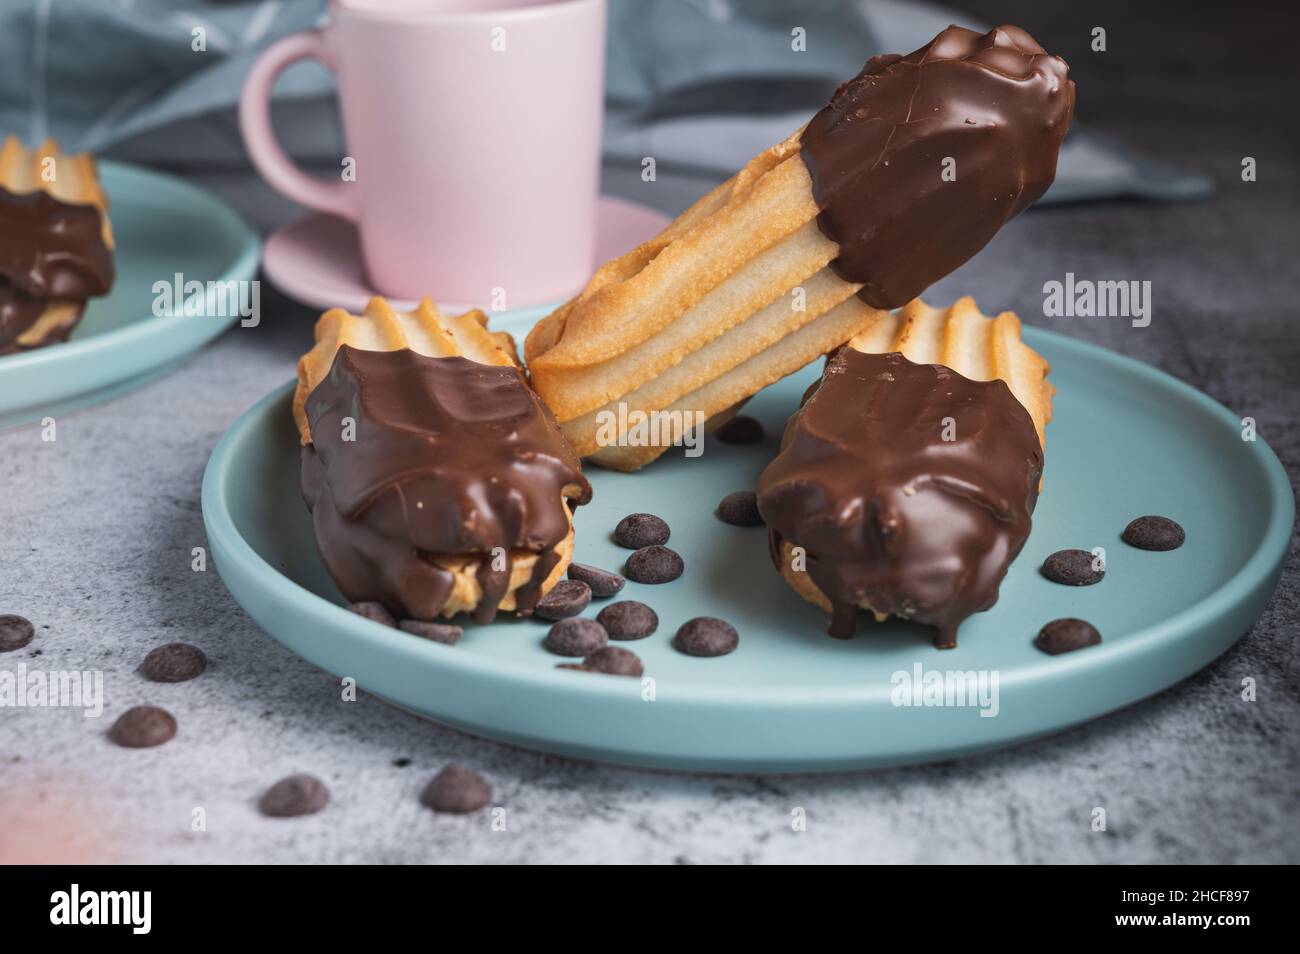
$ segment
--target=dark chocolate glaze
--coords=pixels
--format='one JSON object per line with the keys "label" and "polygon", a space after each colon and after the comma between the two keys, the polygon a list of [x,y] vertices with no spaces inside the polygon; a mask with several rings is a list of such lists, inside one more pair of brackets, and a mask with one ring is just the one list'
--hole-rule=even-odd
{"label": "dark chocolate glaze", "polygon": [[[430,555],[464,554],[483,559],[477,575],[484,594],[473,616],[480,622],[491,621],[509,585],[511,550],[526,549],[539,554],[530,582],[516,592],[518,612],[529,613],[541,596],[540,587],[560,559],[554,548],[569,534],[570,512],[566,497],[578,505],[590,500],[591,489],[552,415],[514,367],[491,367],[459,357],[429,358],[409,350],[376,353],[344,346],[338,351],[328,376],[309,394],[305,405],[313,442],[302,451],[302,486],[324,564],[349,601],[380,601],[397,617],[434,621],[450,596],[453,574],[430,561]],[[344,417],[355,420],[355,440],[344,440]],[[493,569],[492,549],[505,549],[504,568]]]}
{"label": "dark chocolate glaze", "polygon": [[[953,25],[913,54],[874,56],[861,73],[843,85],[803,131],[800,152],[811,177],[821,231],[841,247],[832,267],[846,280],[864,285],[857,294],[875,308],[901,307],[977,253],[1007,221],[1037,200],[1054,180],[1059,148],[1072,119],[1075,91],[1064,59],[1049,55],[1023,29],[1005,24],[983,35]],[[943,179],[945,157],[955,160],[953,181]]]}
{"label": "dark chocolate glaze", "polygon": [[[974,382],[941,365],[915,365],[900,354],[868,355],[846,346],[830,359],[822,378],[787,424],[780,452],[758,481],[759,509],[768,525],[773,559],[780,570],[782,541],[805,548],[807,574],[833,605],[832,636],[852,636],[858,605],[864,601],[877,610],[937,627],[936,646],[955,647],[958,626],[972,614],[993,606],[1001,581],[1029,534],[1044,458],[1031,416],[1001,380]],[[946,417],[952,424],[944,441]]]}
{"label": "dark chocolate glaze", "polygon": [[[108,293],[115,275],[111,253],[103,240],[101,214],[95,206],[67,204],[42,191],[16,195],[0,187],[0,353],[16,349],[15,340],[40,317],[49,299],[81,300]],[[65,338],[70,327],[55,332]]]}

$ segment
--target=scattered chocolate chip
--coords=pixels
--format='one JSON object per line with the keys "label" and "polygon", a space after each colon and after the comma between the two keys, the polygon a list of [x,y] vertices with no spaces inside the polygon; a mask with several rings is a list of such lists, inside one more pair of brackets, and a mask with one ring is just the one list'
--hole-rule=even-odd
{"label": "scattered chocolate chip", "polygon": [[756,492],[750,490],[732,492],[722,499],[715,512],[716,516],[725,523],[737,526],[762,526],[765,522],[758,509]]}
{"label": "scattered chocolate chip", "polygon": [[654,545],[640,548],[630,556],[626,562],[624,570],[627,577],[635,582],[646,584],[656,584],[667,583],[680,577],[684,571],[684,561],[678,553],[664,546]]}
{"label": "scattered chocolate chip", "polygon": [[0,615],[0,652],[14,651],[23,647],[30,643],[34,637],[35,631],[33,624],[25,618],[17,615]]}
{"label": "scattered chocolate chip", "polygon": [[618,524],[614,533],[614,541],[620,546],[635,550],[649,546],[666,544],[671,532],[667,523],[655,515],[644,513],[634,513],[623,518]]}
{"label": "scattered chocolate chip", "polygon": [[570,579],[586,583],[590,589],[593,597],[602,598],[612,596],[619,592],[625,585],[625,579],[617,574],[584,564],[571,563],[568,569],[568,575]]}
{"label": "scattered chocolate chip", "polygon": [[1185,542],[1185,531],[1177,522],[1162,516],[1148,515],[1137,518],[1130,522],[1121,535],[1123,541],[1137,548],[1150,551],[1168,551],[1179,547]]}
{"label": "scattered chocolate chip", "polygon": [[596,621],[604,627],[610,639],[621,640],[637,640],[648,636],[656,631],[659,621],[656,613],[651,607],[639,601],[627,600],[613,603],[602,609],[596,616]]}
{"label": "scattered chocolate chip", "polygon": [[763,438],[764,431],[761,422],[754,418],[746,415],[736,415],[718,427],[712,436],[720,442],[732,444],[755,444]]}
{"label": "scattered chocolate chip", "polygon": [[177,724],[173,716],[165,710],[154,706],[143,705],[130,708],[118,718],[110,730],[109,735],[113,742],[125,747],[136,748],[153,747],[164,743],[176,736]]}
{"label": "scattered chocolate chip", "polygon": [[260,808],[263,814],[273,817],[291,817],[314,814],[325,808],[329,801],[329,791],[323,782],[314,776],[306,774],[297,774],[281,779],[265,792],[260,802]]}
{"label": "scattered chocolate chip", "polygon": [[409,766],[412,761],[409,757],[398,757],[391,762],[394,767],[403,768]]}
{"label": "scattered chocolate chip", "polygon": [[533,614],[544,620],[555,621],[579,615],[590,603],[592,598],[592,590],[587,583],[571,579],[557,582],[554,586],[537,604]]}
{"label": "scattered chocolate chip", "polygon": [[365,601],[351,604],[348,609],[357,615],[389,627],[395,627],[397,623],[393,615],[383,604],[373,601]]}
{"label": "scattered chocolate chip", "polygon": [[1080,549],[1064,549],[1052,553],[1043,563],[1040,571],[1044,577],[1053,582],[1065,585],[1080,586],[1092,585],[1101,581],[1105,574],[1104,565],[1094,570],[1094,562],[1101,561],[1099,557],[1088,551]]}
{"label": "scattered chocolate chip", "polygon": [[189,644],[177,642],[164,645],[156,648],[149,652],[139,668],[141,675],[152,681],[164,683],[173,683],[187,681],[197,677],[205,671],[207,661],[205,655],[199,648]]}
{"label": "scattered chocolate chip", "polygon": [[421,800],[424,805],[438,812],[464,814],[479,810],[490,803],[492,794],[490,784],[478,773],[458,765],[449,765],[440,771],[424,789]]}
{"label": "scattered chocolate chip", "polygon": [[399,629],[407,633],[436,642],[448,645],[455,645],[463,637],[463,630],[461,626],[419,620],[407,619],[397,624]]}
{"label": "scattered chocolate chip", "polygon": [[556,655],[574,657],[585,657],[607,644],[608,637],[604,627],[595,620],[576,617],[561,620],[551,627],[543,642],[543,647]]}
{"label": "scattered chocolate chip", "polygon": [[674,642],[676,649],[693,656],[712,657],[728,654],[737,648],[739,640],[738,632],[728,623],[720,619],[709,617],[698,617],[688,621],[678,629]]}
{"label": "scattered chocolate chip", "polygon": [[635,653],[621,647],[607,646],[589,655],[583,662],[584,667],[590,671],[598,673],[625,676],[640,677],[644,671],[643,663]]}
{"label": "scattered chocolate chip", "polygon": [[1049,654],[1056,655],[1088,647],[1102,642],[1100,634],[1092,625],[1083,620],[1075,618],[1062,618],[1050,622],[1041,629],[1034,641],[1035,647]]}
{"label": "scattered chocolate chip", "polygon": [[585,664],[579,663],[561,663],[556,666],[557,669],[587,672],[591,671]]}

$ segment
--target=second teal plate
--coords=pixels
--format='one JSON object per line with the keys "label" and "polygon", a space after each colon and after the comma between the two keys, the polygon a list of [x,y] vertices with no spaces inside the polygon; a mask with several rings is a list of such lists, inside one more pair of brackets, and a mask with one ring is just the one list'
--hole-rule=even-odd
{"label": "second teal plate", "polygon": [[[590,469],[595,501],[577,512],[577,560],[618,571],[627,555],[609,540],[614,524],[627,512],[650,511],[666,518],[688,569],[681,579],[661,587],[628,584],[621,596],[653,605],[662,621],[656,635],[627,645],[646,662],[646,681],[556,670],[558,659],[541,648],[546,623],[512,620],[474,627],[455,648],[435,644],[362,620],[345,610],[316,553],[308,514],[298,492],[298,443],[290,412],[291,387],[280,388],[244,415],[215,449],[204,478],[202,509],[217,568],[234,596],[263,628],[310,662],[425,716],[484,736],[554,753],[635,765],[711,771],[796,772],[887,765],[948,758],[1060,731],[1159,692],[1208,664],[1248,630],[1275,586],[1294,522],[1294,503],[1287,475],[1266,443],[1242,441],[1240,419],[1209,398],[1149,366],[1055,334],[1030,329],[1026,339],[1051,361],[1058,394],[1048,437],[1045,486],[1029,541],[1004,584],[998,605],[964,624],[957,650],[935,651],[928,630],[903,622],[860,623],[858,637],[842,642],[825,636],[826,617],[792,593],[769,563],[763,528],[732,528],[713,518],[715,504],[730,491],[751,487],[776,447],[783,423],[818,370],[811,367],[758,395],[746,409],[767,426],[767,441],[751,448],[709,443],[698,460],[673,455],[632,476]],[[717,659],[688,658],[670,647],[677,626],[698,614],[726,617],[742,634],[738,651]],[[1078,589],[1051,584],[1037,573],[1043,559],[1058,548],[1106,548],[1108,571],[1102,584]],[[985,679],[983,705],[899,705],[917,674],[924,680],[961,672]],[[1150,513],[1172,516],[1187,529],[1187,543],[1177,551],[1153,554],[1126,547],[1118,537],[1130,518]],[[1065,656],[1047,657],[1031,645],[1043,623],[1064,616],[1081,616],[1099,627],[1103,644]]]}

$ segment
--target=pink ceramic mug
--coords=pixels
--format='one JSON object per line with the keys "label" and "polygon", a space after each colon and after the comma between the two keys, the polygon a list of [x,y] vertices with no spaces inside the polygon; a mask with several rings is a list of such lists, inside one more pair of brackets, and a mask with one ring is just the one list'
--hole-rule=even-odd
{"label": "pink ceramic mug", "polygon": [[[471,303],[500,310],[566,297],[587,282],[593,263],[599,178],[606,14],[605,0],[333,0],[325,27],[287,37],[267,48],[249,72],[240,102],[240,123],[247,150],[260,174],[277,190],[304,205],[348,219],[358,225],[364,262],[371,282],[388,296]],[[268,101],[275,77],[293,61],[317,59],[336,73],[348,154],[334,182],[308,175],[291,162],[273,137]],[[351,159],[355,182],[344,175]]]}

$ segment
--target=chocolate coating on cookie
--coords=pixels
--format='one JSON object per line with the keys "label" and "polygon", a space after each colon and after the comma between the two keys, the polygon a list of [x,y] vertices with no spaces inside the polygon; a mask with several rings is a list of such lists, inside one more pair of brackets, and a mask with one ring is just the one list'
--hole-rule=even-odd
{"label": "chocolate coating on cookie", "polygon": [[1064,60],[1047,54],[1025,30],[1007,24],[983,35],[952,25],[925,46],[905,56],[891,54],[873,57],[862,72],[842,86],[802,132],[800,153],[812,179],[820,230],[841,247],[832,267],[847,281],[863,284],[858,295],[875,308],[899,308],[976,254],[1006,222],[1037,200],[1054,180],[1059,148],[1072,119],[1075,91]]}
{"label": "chocolate coating on cookie", "polygon": [[[39,319],[50,300],[77,301],[109,292],[114,278],[113,257],[103,238],[101,214],[95,206],[66,203],[41,190],[18,195],[0,187],[0,355],[18,349],[17,339]],[[48,340],[64,340],[81,315],[77,308],[70,323],[54,330]]]}
{"label": "chocolate coating on cookie", "polygon": [[759,507],[768,524],[773,561],[781,568],[783,542],[805,548],[807,574],[833,606],[831,635],[851,636],[859,604],[937,627],[936,646],[954,647],[958,627],[969,615],[994,605],[1002,579],[1028,536],[1044,459],[1032,418],[1001,380],[976,383],[943,366],[914,364],[899,354],[864,354],[846,346],[830,360],[822,378],[787,425],[780,453],[759,478]]}
{"label": "chocolate coating on cookie", "polygon": [[[349,601],[378,600],[400,618],[433,620],[452,594],[453,573],[431,561],[430,556],[463,554],[481,558],[477,576],[483,595],[473,615],[478,622],[490,622],[509,587],[512,551],[527,550],[539,554],[530,581],[516,592],[517,609],[529,612],[541,596],[541,586],[561,558],[555,549],[570,531],[568,499],[578,505],[590,500],[591,489],[553,417],[515,368],[484,365],[461,357],[427,357],[409,350],[370,352],[342,346],[327,377],[310,393],[305,404],[313,441],[302,451],[302,484],[323,562]],[[498,546],[508,555],[503,561],[491,558]]]}

